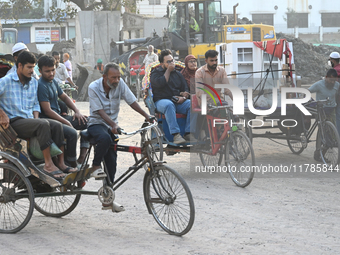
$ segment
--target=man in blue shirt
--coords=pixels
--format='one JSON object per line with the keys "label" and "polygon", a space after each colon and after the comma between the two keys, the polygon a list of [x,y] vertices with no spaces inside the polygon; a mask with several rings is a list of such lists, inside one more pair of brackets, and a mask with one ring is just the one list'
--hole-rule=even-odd
{"label": "man in blue shirt", "polygon": [[[55,73],[55,60],[52,56],[43,55],[38,62],[39,70],[42,76],[38,82],[38,98],[41,108],[41,112],[40,117],[53,119],[63,123],[63,130],[67,143],[67,149],[65,150],[66,160],[72,167],[77,167],[76,158],[76,147],[78,135],[76,130],[83,130],[87,128],[87,121],[85,116],[81,114],[79,110],[73,102],[62,90],[58,85],[57,81],[54,79]],[[60,107],[58,103],[58,97],[71,109],[75,112],[74,116],[65,115],[61,116]],[[82,163],[85,157],[87,149],[89,146],[88,142],[81,140],[81,152],[77,163]]]}
{"label": "man in blue shirt", "polygon": [[[31,78],[35,66],[36,60],[34,55],[27,51],[23,51],[18,57],[17,64],[17,72],[4,76],[0,81],[0,110],[2,125],[6,128],[10,124],[20,138],[28,139],[26,138],[37,137],[38,141],[44,157],[45,163],[43,170],[44,173],[56,179],[61,179],[66,176],[53,162],[50,153],[50,146],[53,142],[64,152],[64,136],[61,123],[54,120],[44,119],[39,119],[40,108],[37,95],[38,81]],[[63,153],[58,156],[58,164],[59,168],[63,169],[67,168],[64,162],[64,155]]]}
{"label": "man in blue shirt", "polygon": [[[329,69],[327,72],[325,79],[319,81],[315,83],[309,88],[307,89],[312,93],[316,93],[316,100],[323,100],[329,98],[329,101],[327,105],[325,105],[325,111],[327,115],[327,120],[331,121],[336,127],[336,116],[335,109],[337,104],[336,103],[336,96],[338,92],[340,84],[337,81],[337,73],[335,69]],[[322,162],[320,152],[319,154],[318,142],[316,143],[317,147],[314,153],[314,160]],[[322,152],[326,154],[326,151]],[[319,137],[317,137],[318,141]]]}

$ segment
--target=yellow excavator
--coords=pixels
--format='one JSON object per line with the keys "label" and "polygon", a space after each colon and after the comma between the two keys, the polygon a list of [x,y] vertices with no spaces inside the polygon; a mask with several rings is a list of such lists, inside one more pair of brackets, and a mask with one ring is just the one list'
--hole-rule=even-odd
{"label": "yellow excavator", "polygon": [[216,45],[223,43],[238,42],[261,41],[272,40],[276,39],[274,27],[272,26],[260,24],[237,24],[236,8],[238,4],[234,6],[234,20],[233,24],[228,24],[227,16],[223,17],[221,13],[221,0],[172,0],[169,1],[168,10],[169,23],[168,30],[169,36],[172,43],[172,49],[179,51],[180,59],[189,54],[193,55],[200,59],[204,58],[204,54],[207,50],[216,48]]}

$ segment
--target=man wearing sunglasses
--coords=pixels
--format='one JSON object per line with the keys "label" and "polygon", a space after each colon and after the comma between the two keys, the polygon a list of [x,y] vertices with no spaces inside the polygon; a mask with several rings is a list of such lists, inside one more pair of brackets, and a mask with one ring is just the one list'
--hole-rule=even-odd
{"label": "man wearing sunglasses", "polygon": [[[190,96],[186,80],[181,73],[175,70],[175,65],[173,57],[170,50],[163,50],[159,57],[160,66],[154,69],[151,74],[151,85],[153,93],[153,98],[158,112],[164,114],[168,124],[170,132],[174,137],[173,143],[178,144],[182,144],[188,141],[194,142],[196,140],[190,132],[190,100],[186,98]],[[186,119],[185,133],[184,138],[180,135],[180,129],[176,119],[176,113],[184,114],[187,116]]]}

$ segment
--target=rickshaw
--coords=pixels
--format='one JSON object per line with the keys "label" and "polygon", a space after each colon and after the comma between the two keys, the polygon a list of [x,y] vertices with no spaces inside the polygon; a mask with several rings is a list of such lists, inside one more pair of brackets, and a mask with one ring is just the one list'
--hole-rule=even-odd
{"label": "rickshaw", "polygon": [[[249,185],[253,179],[254,173],[252,166],[255,166],[255,156],[251,142],[245,133],[241,130],[240,126],[235,125],[231,126],[229,122],[223,124],[223,128],[212,125],[215,120],[220,118],[219,112],[227,112],[228,119],[241,118],[232,115],[232,108],[228,105],[208,105],[208,113],[206,118],[202,118],[200,122],[200,127],[198,127],[198,142],[181,144],[180,145],[173,143],[173,136],[170,134],[166,118],[163,114],[157,112],[152,96],[152,85],[150,81],[150,77],[152,70],[161,64],[155,61],[146,68],[146,74],[143,79],[142,84],[143,88],[146,93],[144,101],[151,115],[155,115],[159,124],[159,127],[163,134],[162,143],[154,146],[154,153],[151,155],[157,160],[163,160],[163,152],[170,156],[182,152],[189,152],[198,154],[203,167],[213,168],[221,166],[224,163],[233,182],[240,187],[245,187]],[[186,115],[182,114],[176,114],[177,122],[180,128],[180,132],[183,137],[185,131]],[[192,105],[191,109],[192,113],[200,114],[201,110],[198,105],[195,95],[191,95],[191,99]],[[180,71],[185,67],[184,63],[175,60],[176,71]],[[155,137],[155,134],[150,133],[149,137]],[[242,171],[242,168],[246,168],[248,171]],[[141,144],[145,141],[141,140]]]}
{"label": "rickshaw", "polygon": [[[108,178],[103,178],[103,184],[98,191],[91,191],[83,189],[86,180],[90,178],[91,172],[88,163],[92,149],[96,146],[85,129],[80,135],[90,142],[90,147],[87,152],[85,160],[80,168],[79,172],[68,174],[63,180],[59,181],[41,171],[44,167],[43,160],[32,155],[31,141],[17,138],[16,132],[9,126],[6,130],[0,124],[0,233],[16,233],[25,227],[31,219],[34,208],[45,216],[56,217],[62,217],[72,212],[76,207],[82,195],[95,195],[103,205],[111,205],[115,198],[115,191],[125,182],[140,169],[145,166],[145,173],[143,181],[143,190],[145,203],[148,211],[164,231],[172,235],[180,236],[189,232],[193,225],[195,216],[194,202],[189,187],[179,173],[167,166],[161,161],[154,161],[152,156],[154,144],[160,142],[161,136],[156,122],[151,123],[145,122],[140,129],[129,133],[120,130],[121,135],[132,136],[140,133],[144,142],[141,147],[121,145],[112,145],[114,150],[132,153],[135,163],[112,184]],[[147,136],[150,129],[155,135],[153,139]],[[108,176],[108,171],[104,165],[104,169]],[[137,158],[137,154],[142,156]]]}

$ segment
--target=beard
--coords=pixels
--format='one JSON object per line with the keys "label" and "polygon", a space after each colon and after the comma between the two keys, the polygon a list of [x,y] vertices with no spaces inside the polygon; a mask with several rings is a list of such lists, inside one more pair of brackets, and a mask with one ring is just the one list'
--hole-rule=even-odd
{"label": "beard", "polygon": [[22,75],[22,77],[25,83],[26,84],[30,82],[32,78],[31,76],[29,77],[28,77],[24,75]]}
{"label": "beard", "polygon": [[214,65],[208,65],[208,68],[214,70],[216,70],[217,66],[217,64],[212,64]]}
{"label": "beard", "polygon": [[111,89],[115,89],[118,85],[118,83],[110,83],[108,79],[106,83]]}

